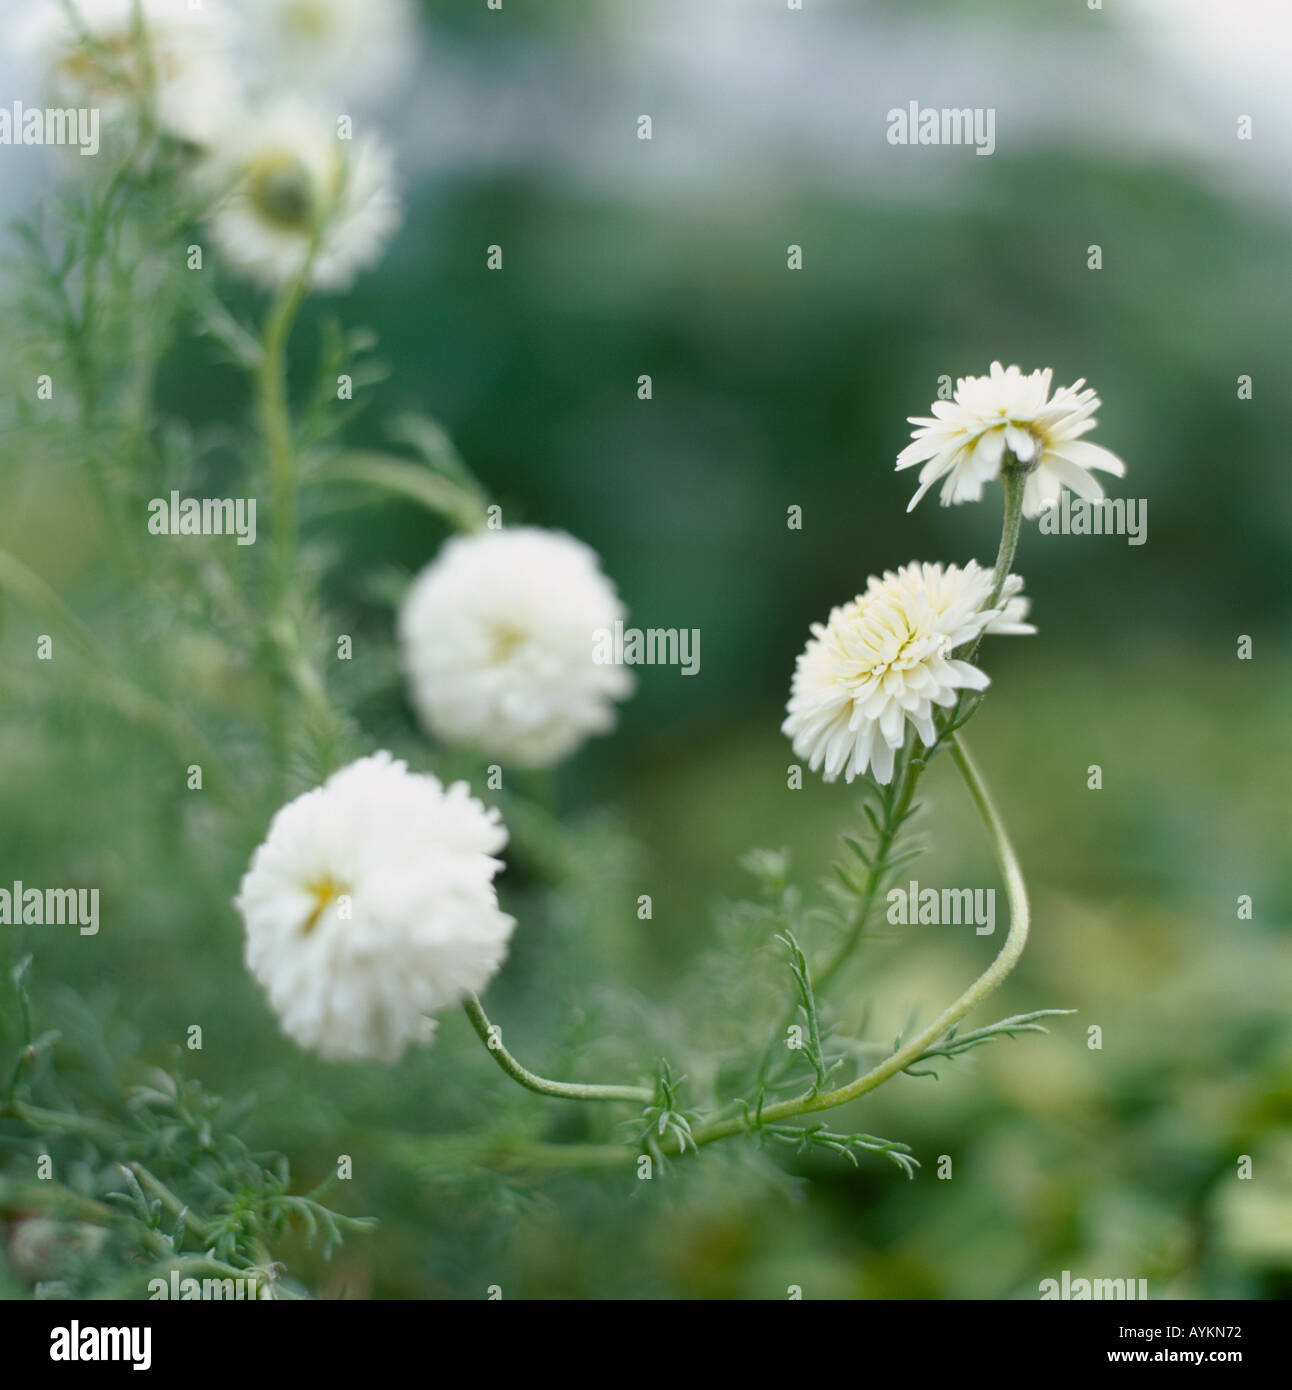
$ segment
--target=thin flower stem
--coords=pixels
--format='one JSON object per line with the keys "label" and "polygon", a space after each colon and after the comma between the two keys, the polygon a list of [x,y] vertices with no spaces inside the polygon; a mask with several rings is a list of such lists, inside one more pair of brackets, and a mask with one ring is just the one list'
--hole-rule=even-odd
{"label": "thin flower stem", "polygon": [[[839,1106],[864,1095],[914,1063],[955,1024],[992,993],[1014,968],[1027,942],[1030,914],[1025,883],[1006,829],[988,789],[962,738],[957,734],[952,737],[952,752],[992,840],[1003,876],[1011,913],[1010,930],[999,954],[985,972],[941,1014],[922,1031],[865,1074],[845,1086],[816,1094],[810,1093],[763,1108],[756,1118],[758,1122],[770,1122]],[[694,1130],[694,1142],[699,1145],[737,1133],[749,1126],[750,1120],[743,1115]]]}
{"label": "thin flower stem", "polygon": [[992,608],[998,603],[1006,580],[1010,572],[1019,539],[1023,514],[1022,509],[1027,470],[1019,466],[1002,469],[1002,476],[1005,504],[1001,538],[995,563],[995,580],[992,591],[985,607]]}
{"label": "thin flower stem", "polygon": [[287,284],[275,300],[266,319],[256,380],[258,406],[264,441],[273,512],[268,631],[269,648],[276,656],[280,685],[272,700],[270,716],[271,741],[279,774],[286,773],[289,740],[286,692],[292,682],[283,656],[290,637],[290,599],[295,547],[296,468],[286,377],[286,351],[291,331],[306,292],[308,264]]}
{"label": "thin flower stem", "polygon": [[854,953],[865,931],[874,903],[887,876],[889,867],[887,861],[899,833],[902,822],[910,807],[919,776],[925,765],[918,757],[916,748],[912,746],[902,768],[900,789],[891,811],[877,837],[871,865],[868,871],[864,894],[853,915],[847,935],[835,954],[817,974],[813,984],[820,996]]}
{"label": "thin flower stem", "polygon": [[[287,383],[287,346],[309,286],[320,235],[317,231],[307,256],[294,277],[281,289],[266,318],[256,373],[258,407],[265,446],[273,507],[273,517],[268,638],[280,672],[281,688],[273,703],[270,725],[272,742],[280,772],[287,770],[289,731],[286,692],[294,690],[314,718],[315,726],[325,731],[333,728],[332,712],[321,680],[303,651],[293,621],[292,607],[297,530],[296,503],[299,480]],[[321,750],[325,764],[331,765],[332,747]]]}
{"label": "thin flower stem", "polygon": [[286,379],[286,350],[293,326],[305,296],[309,271],[308,262],[277,296],[266,319],[263,335],[263,351],[257,373],[258,402],[267,458],[274,511],[273,524],[273,589],[276,608],[280,613],[289,589],[294,557],[296,470]]}
{"label": "thin flower stem", "polygon": [[[1012,567],[1021,531],[1023,497],[1028,470],[1013,461],[1013,454],[1007,454],[1002,473],[1004,496],[1004,511],[1001,536],[994,568],[993,588],[984,606],[989,610],[997,605]],[[946,725],[952,731],[963,727],[984,699],[982,691],[968,691],[961,693]],[[972,665],[984,634],[980,633],[958,656]]]}
{"label": "thin flower stem", "polygon": [[464,1009],[478,1036],[503,1071],[521,1085],[538,1093],[568,1099],[607,1101],[623,1101],[649,1105],[656,1098],[653,1088],[560,1082],[541,1077],[525,1068],[502,1044],[499,1030],[493,1028],[476,994],[469,994],[464,1002]]}

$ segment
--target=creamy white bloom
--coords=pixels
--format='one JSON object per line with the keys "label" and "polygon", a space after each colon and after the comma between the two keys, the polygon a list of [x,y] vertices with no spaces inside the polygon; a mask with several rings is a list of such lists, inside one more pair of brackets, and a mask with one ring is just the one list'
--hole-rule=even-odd
{"label": "creamy white bloom", "polygon": [[932,403],[933,418],[911,417],[913,441],[897,456],[898,471],[921,464],[919,487],[907,508],[911,511],[935,482],[945,478],[940,496],[941,505],[981,500],[984,485],[999,476],[1006,449],[1029,470],[1024,488],[1023,511],[1031,518],[1056,504],[1065,486],[1090,501],[1103,499],[1103,489],[1089,470],[1101,469],[1120,477],[1126,472],[1124,462],[1109,450],[1081,439],[1096,423],[1093,417],[1101,402],[1093,389],[1084,388],[1084,378],[1051,394],[1052,368],[1024,375],[1016,365],[1006,369],[993,361],[989,376],[959,378],[952,400]]}
{"label": "creamy white bloom", "polygon": [[888,784],[909,721],[927,747],[935,741],[934,709],[954,705],[961,690],[982,690],[990,683],[986,674],[951,653],[984,633],[1027,634],[1036,630],[1024,621],[1029,602],[1021,596],[1022,578],[1009,575],[997,606],[987,608],[995,573],[972,561],[964,568],[917,562],[869,579],[866,591],[832,611],[826,625],[812,624],[812,637],[798,659],[782,731],[792,738],[794,752],[831,782],[842,772],[849,783],[870,768],[876,781]]}
{"label": "creamy white bloom", "polygon": [[595,661],[596,636],[624,618],[625,610],[592,549],[568,535],[528,526],[453,538],[413,582],[400,614],[399,629],[412,702],[432,735],[523,766],[549,765],[570,753],[589,735],[607,732],[614,724],[613,701],[629,695],[633,681],[623,666]]}
{"label": "creamy white bloom", "polygon": [[141,0],[144,42],[142,53],[135,34],[135,0],[75,0],[75,20],[62,0],[43,0],[19,24],[14,46],[40,73],[51,101],[59,105],[98,107],[109,120],[142,94],[151,75],[158,121],[165,131],[204,146],[214,140],[237,102],[238,85],[231,66],[231,49],[237,30],[235,18],[221,0],[208,0],[196,9],[185,0]]}
{"label": "creamy white bloom", "polygon": [[208,166],[208,177],[225,191],[210,223],[217,248],[231,266],[270,289],[281,285],[299,272],[316,240],[309,285],[320,290],[348,289],[359,269],[374,265],[400,221],[400,205],[394,190],[392,164],[384,148],[369,138],[346,140],[339,138],[336,120],[325,112],[288,100],[249,115],[226,138]]}
{"label": "creamy white bloom", "polygon": [[385,92],[407,71],[415,56],[418,32],[411,0],[288,0],[243,0],[246,17],[248,66],[253,76],[299,93],[354,99]]}
{"label": "creamy white bloom", "polygon": [[356,761],[278,811],[244,878],[235,903],[246,924],[246,960],[290,1038],[330,1059],[397,1060],[409,1043],[431,1041],[434,1015],[484,987],[502,963],[515,922],[499,909],[493,882],[507,835],[496,810],[486,810],[461,781],[445,789],[435,777],[413,773],[385,752]]}

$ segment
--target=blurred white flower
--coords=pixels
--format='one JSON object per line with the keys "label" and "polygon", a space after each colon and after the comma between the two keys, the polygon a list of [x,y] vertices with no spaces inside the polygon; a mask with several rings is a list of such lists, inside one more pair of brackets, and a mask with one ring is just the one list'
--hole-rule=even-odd
{"label": "blurred white flower", "polygon": [[869,579],[866,591],[832,611],[826,625],[813,624],[811,638],[798,659],[782,731],[792,738],[794,752],[831,782],[842,772],[849,783],[870,768],[877,783],[888,783],[909,721],[927,747],[935,741],[934,706],[951,707],[962,689],[983,690],[990,682],[982,670],[952,656],[953,650],[985,633],[1026,634],[1036,630],[1024,621],[1029,603],[1020,596],[1022,578],[1009,575],[997,607],[987,608],[995,573],[972,561],[965,567],[914,563]]}
{"label": "blurred white flower", "polygon": [[135,31],[135,0],[78,0],[70,7],[61,0],[42,0],[18,25],[14,46],[40,75],[51,101],[59,105],[98,107],[109,120],[145,92],[151,74],[158,123],[167,132],[202,146],[216,138],[237,101],[238,87],[229,59],[237,21],[221,0],[210,0],[194,9],[184,0],[140,0],[144,40],[142,50]]}
{"label": "blurred white flower", "polygon": [[246,924],[246,960],[290,1038],[330,1059],[397,1060],[409,1043],[430,1041],[435,1028],[430,1016],[483,989],[502,963],[515,922],[499,909],[493,882],[507,835],[496,810],[486,810],[461,781],[445,789],[434,776],[414,774],[384,751],[353,763],[279,810],[243,879],[236,905]]}
{"label": "blurred white flower", "polygon": [[1094,414],[1101,402],[1092,388],[1083,389],[1084,378],[1049,395],[1053,369],[1023,374],[1016,365],[1006,369],[994,361],[987,377],[959,378],[952,402],[938,401],[931,406],[934,418],[911,417],[913,441],[897,456],[898,471],[921,464],[920,485],[907,508],[911,511],[935,482],[945,477],[940,496],[941,505],[981,500],[984,484],[998,477],[1007,448],[1028,471],[1023,498],[1023,513],[1029,518],[1056,504],[1065,486],[1093,502],[1104,498],[1103,488],[1088,470],[1098,468],[1123,477],[1126,465],[1113,452],[1079,438],[1095,427]]}
{"label": "blurred white flower", "polygon": [[404,0],[280,0],[246,0],[248,57],[252,72],[277,87],[321,97],[332,95],[353,99],[386,92],[408,68],[415,55],[418,32],[412,4]]}
{"label": "blurred white flower", "polygon": [[393,187],[392,164],[385,150],[370,139],[342,140],[332,117],[291,100],[248,115],[214,154],[208,172],[225,190],[210,224],[218,250],[234,268],[266,287],[277,288],[299,272],[314,248],[309,285],[320,290],[346,290],[360,269],[375,264],[400,221],[400,206]]}
{"label": "blurred white flower", "polygon": [[549,765],[570,753],[589,735],[608,731],[614,724],[613,701],[629,695],[633,679],[622,666],[594,661],[595,634],[612,628],[626,613],[593,550],[566,534],[525,527],[453,538],[413,582],[400,614],[399,628],[412,702],[432,735],[523,766]]}

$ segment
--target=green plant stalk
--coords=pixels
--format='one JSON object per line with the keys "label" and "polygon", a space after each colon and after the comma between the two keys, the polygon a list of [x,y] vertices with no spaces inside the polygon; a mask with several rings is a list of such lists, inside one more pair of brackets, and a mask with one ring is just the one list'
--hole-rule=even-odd
{"label": "green plant stalk", "polygon": [[278,672],[279,687],[271,705],[270,722],[271,742],[279,772],[285,775],[288,761],[289,731],[288,690],[302,690],[299,655],[292,618],[297,521],[296,516],[297,466],[286,374],[287,345],[306,294],[314,257],[312,250],[294,277],[284,286],[270,307],[262,334],[262,350],[256,370],[257,405],[264,442],[273,511],[270,560],[268,636]]}
{"label": "green plant stalk", "polygon": [[1011,570],[1019,539],[1023,514],[1023,496],[1029,468],[1016,463],[1001,470],[1005,504],[1001,538],[995,563],[995,582],[986,607],[994,607],[999,600],[1006,580]]}
{"label": "green plant stalk", "polygon": [[847,935],[835,954],[817,975],[813,983],[820,996],[853,954],[863,935],[875,901],[887,877],[889,868],[887,861],[896,841],[901,824],[910,807],[919,776],[925,765],[913,746],[902,768],[900,791],[881,831],[877,836],[871,865],[868,869],[864,895],[855,913]]}
{"label": "green plant stalk", "polygon": [[525,1068],[502,1044],[499,1034],[495,1032],[476,995],[470,993],[464,1002],[464,1009],[473,1027],[488,1051],[506,1074],[526,1088],[541,1094],[567,1099],[634,1102],[640,1104],[651,1104],[656,1097],[653,1089],[641,1087],[559,1082],[541,1077]]}
{"label": "green plant stalk", "polygon": [[[1012,454],[1008,454],[1001,474],[1004,492],[1004,512],[1001,536],[994,568],[994,584],[984,607],[990,609],[997,605],[1012,567],[1021,531],[1023,494],[1029,469],[1014,462]],[[972,663],[982,640],[982,633],[961,654],[964,660]],[[962,707],[957,704],[957,717]]]}
{"label": "green plant stalk", "polygon": [[[763,1108],[756,1120],[770,1122],[841,1106],[871,1091],[918,1060],[944,1034],[999,986],[1016,965],[1028,938],[1030,915],[1026,886],[1007,830],[987,787],[959,734],[952,737],[952,753],[992,840],[1002,872],[1011,913],[1011,926],[1001,950],[987,970],[926,1028],[861,1077],[831,1091],[807,1094]],[[693,1133],[697,1146],[750,1128],[750,1120],[741,1116],[699,1128]]]}
{"label": "green plant stalk", "polygon": [[[986,784],[959,734],[952,738],[952,753],[991,839],[1003,877],[1011,914],[1010,929],[998,955],[978,979],[917,1035],[856,1080],[827,1092],[810,1092],[763,1108],[755,1117],[744,1114],[697,1127],[692,1133],[696,1148],[771,1123],[842,1106],[871,1091],[918,1061],[942,1036],[998,988],[1018,962],[1029,936],[1030,911],[1025,882],[1008,832]],[[490,1023],[474,995],[464,1005],[473,1025],[504,1071],[523,1085],[540,1093],[574,1099],[651,1101],[652,1093],[642,1088],[568,1084],[546,1080],[528,1071],[490,1035]],[[639,1151],[629,1146],[600,1145],[586,1155],[580,1145],[543,1145],[530,1157],[522,1145],[510,1157],[521,1167],[532,1157],[536,1166],[559,1166],[563,1148],[570,1166],[595,1166],[635,1160]],[[681,1157],[686,1148],[676,1142],[660,1148],[664,1157]]]}
{"label": "green plant stalk", "polygon": [[263,351],[257,372],[258,405],[265,446],[274,512],[272,535],[273,550],[271,583],[276,612],[280,614],[290,591],[295,545],[296,464],[286,380],[286,347],[306,292],[309,270],[308,261],[276,298],[267,317],[263,333]]}

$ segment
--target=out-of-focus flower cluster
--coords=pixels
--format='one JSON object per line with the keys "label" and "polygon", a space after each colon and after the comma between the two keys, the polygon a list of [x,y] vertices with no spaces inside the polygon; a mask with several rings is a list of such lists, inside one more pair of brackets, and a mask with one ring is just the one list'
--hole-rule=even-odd
{"label": "out-of-focus flower cluster", "polygon": [[418,30],[410,0],[206,0],[199,8],[180,0],[43,0],[16,27],[14,42],[24,67],[43,84],[43,99],[64,106],[95,108],[108,122],[141,110],[161,133],[191,149],[195,176],[207,193],[212,235],[223,265],[271,289],[307,270],[309,286],[319,290],[346,290],[358,271],[377,262],[401,219],[391,157],[371,126],[370,110],[397,90],[415,55]]}

